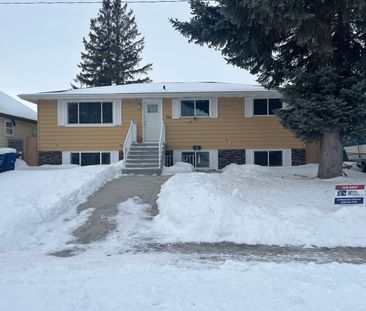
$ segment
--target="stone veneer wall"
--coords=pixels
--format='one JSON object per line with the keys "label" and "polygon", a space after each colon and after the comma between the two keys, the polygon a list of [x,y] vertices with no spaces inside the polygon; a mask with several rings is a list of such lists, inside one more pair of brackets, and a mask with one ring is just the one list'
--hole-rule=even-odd
{"label": "stone veneer wall", "polygon": [[306,164],[306,150],[304,149],[293,149],[291,150],[292,158],[292,166],[295,166],[302,165]]}
{"label": "stone veneer wall", "polygon": [[62,164],[62,152],[60,151],[39,151],[38,155],[39,157],[39,165],[49,164],[53,165],[57,165]]}
{"label": "stone veneer wall", "polygon": [[218,150],[218,168],[221,169],[228,165],[232,163],[241,164],[245,164],[245,149],[230,149],[228,150]]}

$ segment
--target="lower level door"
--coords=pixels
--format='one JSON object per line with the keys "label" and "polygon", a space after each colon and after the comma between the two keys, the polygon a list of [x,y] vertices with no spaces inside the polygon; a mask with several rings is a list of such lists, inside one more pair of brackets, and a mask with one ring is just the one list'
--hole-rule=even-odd
{"label": "lower level door", "polygon": [[162,99],[148,99],[143,101],[143,114],[144,118],[143,119],[143,130],[144,142],[155,141],[159,141],[160,132],[162,121]]}

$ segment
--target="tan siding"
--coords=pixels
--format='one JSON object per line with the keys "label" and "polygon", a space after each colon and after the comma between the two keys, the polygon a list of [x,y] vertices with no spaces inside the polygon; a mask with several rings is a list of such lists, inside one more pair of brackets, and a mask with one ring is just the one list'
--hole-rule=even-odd
{"label": "tan siding", "polygon": [[[276,117],[261,117],[245,118],[243,98],[219,98],[219,118],[203,118],[195,120],[189,119],[171,119],[171,99],[163,99],[163,117],[166,127],[166,136],[169,149],[191,149],[193,145],[200,145],[205,149],[266,148],[304,148],[304,144],[293,137],[289,131],[284,129]],[[106,127],[57,127],[57,101],[42,101],[38,106],[38,116],[39,150],[43,151],[100,150],[120,150],[132,119],[137,123],[138,139],[142,140],[142,99],[137,99],[122,100],[122,126]]]}
{"label": "tan siding", "polygon": [[306,147],[306,163],[319,163],[320,153],[320,146],[317,144],[307,144]]}
{"label": "tan siding", "polygon": [[22,139],[25,144],[25,142],[27,137],[33,136],[32,135],[32,128],[37,128],[36,124],[34,124],[14,119],[16,124],[14,128],[14,135],[10,136],[5,136],[5,120],[9,119],[11,118],[0,117],[0,147],[7,147],[8,145],[8,139]]}
{"label": "tan siding", "polygon": [[137,99],[123,100],[122,105],[122,125],[110,127],[66,127],[57,125],[57,101],[42,101],[38,106],[38,115],[39,151],[67,151],[74,150],[81,151],[104,150],[120,150],[130,125],[130,121],[133,120],[137,123],[138,131],[138,136],[141,136],[141,100]]}
{"label": "tan siding", "polygon": [[244,102],[243,98],[219,98],[218,118],[200,118],[196,120],[190,119],[171,119],[171,99],[164,99],[164,120],[166,127],[166,133],[168,148],[173,149],[191,149],[193,145],[201,145],[203,149],[225,149],[248,148],[304,148],[304,144],[295,138],[288,130],[284,129],[277,117],[260,117],[244,118]]}

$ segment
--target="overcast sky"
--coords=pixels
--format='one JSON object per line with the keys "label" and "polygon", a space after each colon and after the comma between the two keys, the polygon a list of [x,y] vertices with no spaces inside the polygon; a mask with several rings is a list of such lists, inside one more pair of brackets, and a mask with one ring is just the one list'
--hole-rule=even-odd
{"label": "overcast sky", "polygon": [[[0,89],[11,95],[44,91],[68,89],[78,70],[77,65],[80,61],[80,53],[82,49],[82,37],[88,35],[90,18],[96,17],[101,4],[75,4],[71,5],[20,5],[12,6],[0,5]],[[153,69],[150,75],[153,81],[162,81],[166,82],[179,81],[212,81],[246,83],[255,84],[255,77],[241,69],[228,65],[218,51],[188,43],[187,39],[173,29],[168,20],[169,16],[188,21],[190,11],[188,3],[167,3],[165,4],[130,4],[129,7],[133,9],[139,30],[145,38],[145,47],[143,55],[143,63],[149,62],[153,63]]]}

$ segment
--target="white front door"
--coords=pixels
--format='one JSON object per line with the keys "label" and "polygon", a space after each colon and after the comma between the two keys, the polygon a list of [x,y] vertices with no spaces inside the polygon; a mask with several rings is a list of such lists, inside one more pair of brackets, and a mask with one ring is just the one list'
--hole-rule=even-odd
{"label": "white front door", "polygon": [[144,141],[159,141],[160,132],[162,120],[162,99],[147,99],[143,101],[143,131]]}

